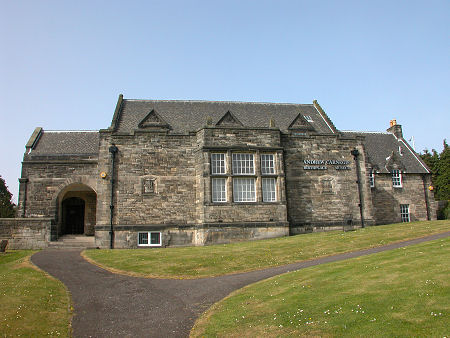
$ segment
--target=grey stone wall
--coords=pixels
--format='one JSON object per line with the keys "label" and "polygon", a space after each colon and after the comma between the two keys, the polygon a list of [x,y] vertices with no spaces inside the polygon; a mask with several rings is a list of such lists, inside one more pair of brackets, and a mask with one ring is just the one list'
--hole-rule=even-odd
{"label": "grey stone wall", "polygon": [[[286,193],[288,205],[288,219],[292,228],[303,227],[332,227],[337,225],[354,224],[360,224],[360,216],[356,166],[351,151],[355,148],[359,150],[359,155],[364,208],[364,217],[367,224],[373,224],[373,217],[372,204],[365,164],[365,155],[361,141],[357,139],[344,139],[337,136],[317,136],[303,137],[287,136],[283,137],[284,155],[286,174]],[[295,233],[301,232],[305,229],[293,229]],[[340,162],[325,162],[327,161],[342,161]]]}
{"label": "grey stone wall", "polygon": [[52,225],[52,218],[0,218],[0,239],[8,239],[8,249],[42,249],[47,247],[50,240]]}
{"label": "grey stone wall", "polygon": [[[392,178],[391,174],[375,174],[375,186],[372,190],[376,224],[385,224],[397,222],[401,222],[400,211],[400,204],[409,204],[410,208],[410,221],[421,221],[429,219],[436,220],[436,211],[434,199],[428,188],[429,184],[429,178],[425,176],[425,183],[422,175],[402,173],[402,188],[393,187]],[[425,196],[427,196],[429,204],[427,214],[427,205]]]}
{"label": "grey stone wall", "polygon": [[[195,163],[196,141],[195,137],[157,133],[141,132],[134,135],[111,135],[107,133],[101,134],[99,165],[99,170],[111,174],[111,157],[108,149],[113,142],[119,150],[116,156],[115,174],[114,209],[114,224],[118,225],[135,224],[193,224],[197,222],[196,195],[196,168]],[[110,216],[109,206],[110,202],[111,186],[109,178],[104,180],[98,178],[98,192],[97,225],[109,224]],[[148,192],[144,191],[146,179],[153,181],[153,191]]]}

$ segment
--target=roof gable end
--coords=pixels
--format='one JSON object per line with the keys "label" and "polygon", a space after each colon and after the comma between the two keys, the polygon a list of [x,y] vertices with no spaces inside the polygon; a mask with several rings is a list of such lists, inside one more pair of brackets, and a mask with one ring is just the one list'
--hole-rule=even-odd
{"label": "roof gable end", "polygon": [[299,113],[289,126],[288,129],[291,130],[314,130],[314,128],[304,117],[301,113]]}
{"label": "roof gable end", "polygon": [[170,125],[153,109],[144,117],[138,125],[138,128],[142,129],[151,128],[159,128],[170,129]]}
{"label": "roof gable end", "polygon": [[232,115],[231,111],[227,111],[222,117],[216,124],[216,126],[231,127],[242,127],[244,126],[237,118],[233,113]]}

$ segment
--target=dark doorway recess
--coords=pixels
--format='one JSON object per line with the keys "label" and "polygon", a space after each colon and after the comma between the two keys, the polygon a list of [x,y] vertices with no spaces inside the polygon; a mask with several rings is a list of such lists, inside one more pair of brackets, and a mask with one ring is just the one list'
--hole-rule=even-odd
{"label": "dark doorway recess", "polygon": [[66,198],[62,203],[63,215],[63,224],[62,228],[63,234],[84,234],[85,203],[83,199],[76,197]]}

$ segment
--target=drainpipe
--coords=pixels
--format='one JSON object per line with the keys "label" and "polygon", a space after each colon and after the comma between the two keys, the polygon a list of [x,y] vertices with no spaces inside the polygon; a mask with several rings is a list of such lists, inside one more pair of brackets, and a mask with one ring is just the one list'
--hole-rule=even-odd
{"label": "drainpipe", "polygon": [[427,219],[428,221],[431,220],[430,213],[429,198],[427,188],[427,181],[425,173],[424,175],[423,173],[422,177],[424,189],[425,205],[426,205]]}
{"label": "drainpipe", "polygon": [[363,202],[362,191],[360,173],[360,165],[358,160],[359,152],[356,148],[351,151],[352,156],[353,155],[356,166],[357,179],[356,183],[358,184],[359,202],[359,206],[360,212],[362,229],[363,228],[365,227],[364,223],[363,210]]}
{"label": "drainpipe", "polygon": [[115,180],[114,182],[115,172],[115,157],[118,151],[118,148],[114,145],[116,144],[112,144],[109,149],[109,151],[111,154],[111,177],[110,181],[111,185],[110,209],[110,233],[109,231],[110,237],[110,249],[113,249],[113,242],[114,232],[113,225],[114,203],[114,186]]}

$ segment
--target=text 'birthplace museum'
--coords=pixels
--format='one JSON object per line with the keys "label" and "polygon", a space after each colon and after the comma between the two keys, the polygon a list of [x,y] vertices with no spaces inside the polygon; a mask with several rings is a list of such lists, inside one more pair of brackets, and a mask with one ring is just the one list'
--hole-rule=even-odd
{"label": "text 'birthplace museum'", "polygon": [[209,244],[284,236],[306,232],[355,226],[436,219],[436,208],[432,192],[430,171],[404,139],[401,126],[393,119],[387,132],[343,132],[338,130],[317,102],[305,104],[145,100],[127,100],[120,94],[110,128],[97,131],[47,131],[37,127],[26,146],[20,182],[18,219],[10,227],[10,247],[45,247],[67,234],[82,234],[95,237],[95,246],[102,248],[127,248]]}

